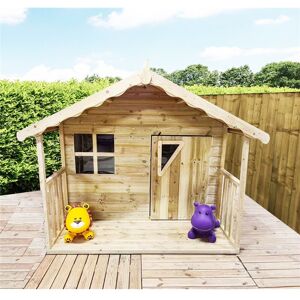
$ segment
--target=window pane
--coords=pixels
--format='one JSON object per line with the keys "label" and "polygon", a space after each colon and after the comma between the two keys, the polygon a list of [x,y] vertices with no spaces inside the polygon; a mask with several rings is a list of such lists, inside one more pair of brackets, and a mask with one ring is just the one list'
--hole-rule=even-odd
{"label": "window pane", "polygon": [[114,174],[114,157],[105,157],[102,156],[98,157],[98,174]]}
{"label": "window pane", "polygon": [[161,170],[162,170],[178,147],[180,145],[176,144],[163,144],[162,147],[162,151],[161,166]]}
{"label": "window pane", "polygon": [[74,134],[74,144],[75,152],[93,152],[93,145],[92,138],[92,134]]}
{"label": "window pane", "polygon": [[97,134],[97,152],[114,152],[114,135],[112,134]]}
{"label": "window pane", "polygon": [[76,173],[93,174],[94,172],[93,161],[93,157],[91,156],[75,156],[76,172]]}

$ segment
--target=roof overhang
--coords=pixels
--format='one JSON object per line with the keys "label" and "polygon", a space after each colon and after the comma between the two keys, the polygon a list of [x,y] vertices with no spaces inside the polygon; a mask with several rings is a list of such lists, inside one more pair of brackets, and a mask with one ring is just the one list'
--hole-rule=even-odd
{"label": "roof overhang", "polygon": [[107,99],[120,96],[133,86],[152,85],[161,89],[170,96],[180,98],[185,101],[186,104],[196,109],[201,109],[210,117],[224,122],[229,128],[239,130],[248,137],[260,140],[262,143],[267,144],[270,138],[268,133],[261,130],[241,119],[213,104],[199,96],[192,93],[147,68],[146,68],[141,72],[118,82],[108,87],[103,90],[85,98],[82,100],[60,111],[37,122],[21,130],[16,134],[19,141],[24,141],[27,137],[40,135],[49,128],[57,127],[61,123],[67,119],[81,115],[86,110],[93,107],[101,106]]}

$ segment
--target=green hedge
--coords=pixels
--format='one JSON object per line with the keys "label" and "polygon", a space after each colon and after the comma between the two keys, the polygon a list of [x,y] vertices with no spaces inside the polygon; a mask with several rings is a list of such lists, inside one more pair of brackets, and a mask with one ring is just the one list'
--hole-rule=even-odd
{"label": "green hedge", "polygon": [[[65,83],[21,82],[0,81],[0,190],[0,194],[5,194],[36,190],[39,188],[37,163],[35,142],[34,138],[29,138],[22,142],[18,142],[16,138],[17,131],[45,117],[50,115],[79,100],[108,86],[112,82],[107,79],[103,79],[92,83],[86,82],[69,81]],[[57,133],[46,134],[45,145],[47,175],[51,174],[60,167],[60,154]],[[250,92],[268,92],[291,91],[291,89],[257,88],[220,88],[196,86],[192,86],[187,88],[198,95],[212,94],[241,93]]]}
{"label": "green hedge", "polygon": [[297,89],[281,87],[277,88],[278,87],[259,86],[245,87],[222,87],[206,86],[202,86],[194,85],[192,86],[186,86],[185,88],[190,91],[198,95],[212,95],[233,94],[239,94],[260,93],[268,93],[289,92],[295,92],[300,91],[300,89]]}
{"label": "green hedge", "polygon": [[[34,138],[29,138],[22,142],[17,141],[16,136],[17,131],[45,117],[50,115],[75,102],[108,86],[109,80],[103,80],[95,83],[81,82],[72,81],[64,83],[24,82],[18,82],[0,81],[0,183],[0,194],[4,194],[36,190],[39,188],[35,140]],[[51,174],[60,167],[60,155],[57,132],[46,135],[45,142],[45,146],[47,175]]]}

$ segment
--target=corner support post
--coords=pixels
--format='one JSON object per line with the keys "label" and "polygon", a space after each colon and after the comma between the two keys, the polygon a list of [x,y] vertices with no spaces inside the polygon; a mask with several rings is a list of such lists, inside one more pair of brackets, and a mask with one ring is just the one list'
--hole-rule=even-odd
{"label": "corner support post", "polygon": [[246,187],[247,173],[248,163],[249,151],[250,141],[248,137],[244,136],[243,135],[242,142],[241,160],[240,173],[240,181],[238,205],[238,211],[239,209],[237,224],[237,244],[238,250],[240,247],[240,243],[241,225],[244,203],[246,192]]}
{"label": "corner support post", "polygon": [[42,134],[36,136],[37,153],[38,159],[39,176],[40,188],[42,196],[43,207],[44,213],[44,228],[46,240],[46,250],[48,251],[50,248],[51,243],[49,234],[48,211],[47,199],[46,184],[46,170],[45,159],[43,141],[43,135]]}

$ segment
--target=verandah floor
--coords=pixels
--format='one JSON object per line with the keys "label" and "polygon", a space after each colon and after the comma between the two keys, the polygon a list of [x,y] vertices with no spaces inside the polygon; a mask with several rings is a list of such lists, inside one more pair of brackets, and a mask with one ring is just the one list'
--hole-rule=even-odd
{"label": "verandah floor", "polygon": [[191,225],[189,221],[158,221],[152,220],[140,221],[115,221],[111,220],[107,221],[98,221],[93,222],[92,230],[95,232],[95,239],[86,242],[83,237],[76,238],[72,243],[65,243],[63,238],[66,231],[64,230],[48,254],[126,254],[130,253],[133,254],[137,253],[142,254],[164,253],[173,254],[187,253],[192,254],[235,254],[236,250],[231,243],[226,237],[221,228],[216,230],[217,239],[216,243],[211,243],[199,239],[191,240],[186,237]]}

